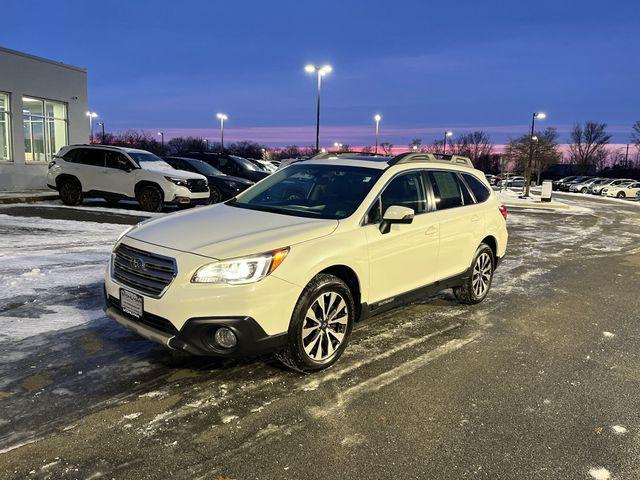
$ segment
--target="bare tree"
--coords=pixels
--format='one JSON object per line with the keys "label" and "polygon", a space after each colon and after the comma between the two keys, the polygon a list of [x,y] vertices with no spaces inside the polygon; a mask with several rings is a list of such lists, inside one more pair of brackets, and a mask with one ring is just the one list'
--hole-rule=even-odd
{"label": "bare tree", "polygon": [[175,137],[168,141],[166,147],[168,154],[177,154],[192,151],[206,151],[208,148],[208,143],[204,138],[196,137]]}
{"label": "bare tree", "polygon": [[443,144],[444,144],[443,140],[436,140],[431,143],[426,145],[423,145],[419,150],[423,153],[442,153],[443,149]]}
{"label": "bare tree", "polygon": [[393,144],[392,144],[388,142],[382,142],[380,145],[381,148],[384,154],[388,156],[392,154],[392,152]]}
{"label": "bare tree", "polygon": [[408,147],[410,151],[420,151],[422,147],[422,139],[420,138],[414,138],[409,142]]}
{"label": "bare tree", "polygon": [[632,128],[633,130],[631,136],[631,141],[640,152],[640,121],[636,121],[633,126]]}
{"label": "bare tree", "polygon": [[[534,158],[533,171],[537,172],[538,184],[541,172],[550,165],[559,162],[561,157],[558,145],[558,135],[555,128],[548,128],[541,132],[535,132],[534,137],[538,139],[533,141],[533,146]],[[515,139],[510,140],[505,149],[505,155],[509,160],[509,162],[514,162],[516,171],[523,171],[529,158],[530,144],[532,140],[528,134]]]}
{"label": "bare tree", "polygon": [[612,136],[606,132],[607,123],[585,122],[584,128],[581,124],[576,124],[571,131],[570,138],[572,143],[569,147],[570,157],[573,163],[575,163],[580,173],[586,173],[590,170],[597,167],[607,156],[607,151],[606,147],[610,142]]}
{"label": "bare tree", "polygon": [[493,152],[493,145],[489,136],[484,131],[476,131],[459,135],[451,144],[451,150],[454,154],[469,157],[474,163],[481,157],[487,157]]}
{"label": "bare tree", "polygon": [[361,150],[362,153],[372,153],[374,150],[375,149],[371,146],[363,146]]}

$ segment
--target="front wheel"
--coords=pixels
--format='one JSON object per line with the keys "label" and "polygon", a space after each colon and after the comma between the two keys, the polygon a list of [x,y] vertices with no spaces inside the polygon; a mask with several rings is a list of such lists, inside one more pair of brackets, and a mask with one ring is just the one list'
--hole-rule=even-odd
{"label": "front wheel", "polygon": [[161,212],[164,204],[162,192],[156,187],[148,186],[141,189],[137,195],[137,199],[141,207],[144,211],[153,212]]}
{"label": "front wheel", "polygon": [[210,204],[215,204],[221,202],[223,199],[222,194],[218,188],[214,186],[210,186]]}
{"label": "front wheel", "polygon": [[625,198],[625,196],[626,196],[624,192],[618,192],[616,196],[618,197],[616,198]]}
{"label": "front wheel", "polygon": [[453,289],[453,293],[459,302],[465,304],[476,304],[482,302],[486,297],[489,291],[492,281],[495,264],[493,250],[487,245],[482,243],[477,250],[473,260],[471,274],[464,284]]}
{"label": "front wheel", "polygon": [[337,277],[327,274],[319,274],[305,287],[296,305],[291,319],[286,347],[276,355],[286,366],[301,372],[312,372],[327,368],[334,364],[346,349],[354,323],[355,310],[353,297],[347,285]]}

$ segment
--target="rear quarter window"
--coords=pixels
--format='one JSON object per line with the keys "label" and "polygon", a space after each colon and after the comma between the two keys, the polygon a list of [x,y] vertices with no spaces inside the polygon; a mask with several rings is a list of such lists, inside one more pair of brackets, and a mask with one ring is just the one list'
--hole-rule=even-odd
{"label": "rear quarter window", "polygon": [[479,180],[474,176],[469,174],[463,173],[463,177],[469,187],[473,193],[478,203],[484,202],[489,198],[491,194],[487,187]]}

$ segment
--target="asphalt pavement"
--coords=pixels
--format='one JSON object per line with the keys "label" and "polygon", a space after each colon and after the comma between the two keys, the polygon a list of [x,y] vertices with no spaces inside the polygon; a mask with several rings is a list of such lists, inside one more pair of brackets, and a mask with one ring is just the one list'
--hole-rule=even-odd
{"label": "asphalt pavement", "polygon": [[[235,479],[359,479],[363,478],[444,479],[482,478],[493,479],[640,479],[640,294],[640,209],[635,205],[566,197],[592,210],[580,213],[512,211],[508,218],[510,245],[487,300],[476,307],[459,305],[449,291],[358,323],[347,352],[333,369],[307,376],[289,372],[269,357],[232,362],[174,354],[139,338],[102,316],[77,327],[47,333],[0,346],[0,468],[0,478]],[[95,283],[74,299],[94,309],[100,303],[100,284]],[[0,308],[0,321],[18,311],[28,314],[20,302]],[[29,207],[33,214],[47,219],[48,210]],[[129,214],[119,222],[134,221]]]}

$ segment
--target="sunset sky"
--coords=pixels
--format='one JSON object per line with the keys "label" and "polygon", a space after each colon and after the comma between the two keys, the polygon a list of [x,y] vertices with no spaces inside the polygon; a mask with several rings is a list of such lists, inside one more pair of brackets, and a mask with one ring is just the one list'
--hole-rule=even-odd
{"label": "sunset sky", "polygon": [[335,141],[361,145],[373,143],[374,113],[382,114],[381,140],[404,146],[415,136],[431,143],[446,128],[458,133],[475,129],[485,129],[498,144],[526,132],[531,112],[538,110],[549,114],[543,125],[558,127],[563,141],[573,122],[592,120],[608,122],[615,143],[627,142],[633,121],[640,120],[640,9],[637,0],[607,2],[586,0],[522,2],[518,1],[323,1],[171,1],[91,2],[74,0],[61,2],[5,0],[0,8],[25,20],[21,23],[3,25],[0,32],[2,46],[88,68],[90,106],[110,130],[139,129],[165,131],[167,136],[194,135],[218,139],[216,112],[228,113],[227,140],[249,139],[273,145],[314,143],[315,79],[304,72],[305,63],[330,63],[335,70],[324,81],[321,144],[330,146]]}

